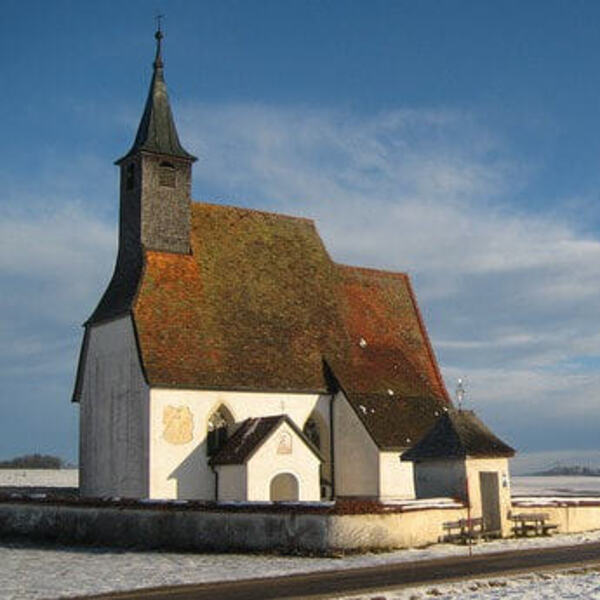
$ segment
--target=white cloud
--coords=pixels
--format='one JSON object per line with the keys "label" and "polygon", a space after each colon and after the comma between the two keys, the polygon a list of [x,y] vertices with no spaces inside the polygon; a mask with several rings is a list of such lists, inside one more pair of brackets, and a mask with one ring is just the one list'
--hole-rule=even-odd
{"label": "white cloud", "polygon": [[4,211],[0,219],[0,276],[8,293],[3,294],[0,304],[5,312],[9,306],[13,312],[17,311],[22,317],[31,319],[32,314],[38,321],[43,314],[50,321],[68,324],[91,310],[98,297],[94,297],[106,282],[116,251],[116,230],[80,205],[64,204],[58,208],[39,213]]}
{"label": "white cloud", "polygon": [[[541,411],[548,424],[568,427],[568,419],[589,425],[589,411],[600,408],[596,393],[600,379],[586,369],[582,357],[600,357],[600,334],[593,325],[600,311],[600,242],[583,233],[587,224],[564,220],[556,211],[542,215],[524,209],[511,199],[525,189],[533,171],[498,132],[469,113],[443,110],[397,110],[371,116],[302,107],[188,105],[178,117],[182,141],[201,158],[194,168],[196,198],[314,217],[334,260],[410,272],[437,352],[448,380],[467,375],[470,399],[504,431],[510,432],[516,415]],[[89,315],[108,281],[115,256],[117,197],[116,174],[108,159],[82,158],[67,167],[49,153],[45,175],[34,185],[9,191],[0,216],[0,280],[9,293],[0,297],[0,308],[7,317],[0,334],[1,345],[7,347],[17,338],[12,359],[2,353],[0,371],[16,376],[19,371],[18,357],[35,361],[39,375],[57,367],[57,356],[72,370],[79,337],[78,324]]]}
{"label": "white cloud", "polygon": [[600,337],[593,326],[600,311],[600,241],[582,233],[587,224],[564,220],[556,210],[543,215],[527,210],[513,200],[526,186],[532,171],[501,136],[468,114],[448,111],[393,111],[365,118],[348,113],[262,106],[189,106],[185,112],[185,138],[203,158],[195,172],[197,190],[219,190],[218,200],[314,217],[331,253],[339,261],[410,271],[437,350],[450,376],[469,374],[478,403],[484,407],[503,403],[533,411],[537,406],[556,419],[586,419],[586,411],[600,409],[596,392],[600,380],[577,363],[581,354],[600,357]]}

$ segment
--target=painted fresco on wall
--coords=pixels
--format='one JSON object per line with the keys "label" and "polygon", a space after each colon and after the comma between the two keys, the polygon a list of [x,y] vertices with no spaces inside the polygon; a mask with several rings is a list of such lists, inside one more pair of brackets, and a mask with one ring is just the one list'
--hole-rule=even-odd
{"label": "painted fresco on wall", "polygon": [[278,441],[277,454],[292,454],[292,438],[290,434],[286,432],[282,432],[279,437]]}
{"label": "painted fresco on wall", "polygon": [[189,408],[185,406],[177,406],[167,405],[163,411],[163,437],[167,443],[178,445],[186,444],[192,441],[193,437],[193,416]]}

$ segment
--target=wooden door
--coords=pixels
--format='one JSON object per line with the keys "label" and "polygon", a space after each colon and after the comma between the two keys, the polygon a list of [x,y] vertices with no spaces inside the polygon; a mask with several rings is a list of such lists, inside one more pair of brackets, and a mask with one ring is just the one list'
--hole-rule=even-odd
{"label": "wooden door", "polygon": [[270,486],[270,501],[299,501],[299,490],[298,481],[295,476],[289,473],[282,473],[272,478]]}
{"label": "wooden door", "polygon": [[497,472],[479,472],[483,525],[484,531],[501,531],[501,517],[499,475]]}

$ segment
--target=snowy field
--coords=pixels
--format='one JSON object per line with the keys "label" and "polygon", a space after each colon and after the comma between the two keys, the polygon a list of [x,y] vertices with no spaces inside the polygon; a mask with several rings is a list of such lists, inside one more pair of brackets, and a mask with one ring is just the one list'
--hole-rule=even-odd
{"label": "snowy field", "polygon": [[513,496],[570,496],[600,497],[600,477],[570,476],[513,476],[511,479],[511,492]]}
{"label": "snowy field", "polygon": [[[275,576],[323,570],[351,568],[462,555],[466,555],[467,549],[461,546],[441,544],[422,549],[405,550],[387,553],[358,555],[341,558],[309,558],[263,555],[208,554],[141,552],[64,547],[45,547],[12,543],[0,543],[0,599],[7,600],[52,599],[71,596],[148,587]],[[507,550],[564,545],[600,541],[600,531],[579,534],[557,535],[552,538],[536,538],[513,540],[497,540],[473,546],[474,554]],[[446,590],[444,598],[535,598],[527,595],[537,580],[520,577],[508,581],[500,591],[482,582],[475,591],[480,595],[465,596],[466,583],[435,586],[438,591]],[[389,599],[411,599],[410,592],[406,589],[396,593],[389,592],[350,597],[366,600],[376,597]],[[593,579],[600,587],[600,577],[595,571],[571,577],[573,586],[590,586]],[[413,600],[435,596],[436,592],[428,593],[434,586],[411,590]],[[482,594],[508,592],[520,582],[524,585],[522,595],[504,596]],[[540,598],[595,598],[587,593],[580,596],[536,596]],[[562,585],[563,578],[556,576],[554,585]]]}
{"label": "snowy field", "polygon": [[455,583],[412,588],[350,596],[336,597],[335,600],[417,600],[429,600],[433,598],[440,600],[568,600],[574,599],[583,600],[600,600],[600,571],[594,567],[551,573],[534,573],[507,578],[480,579]]}
{"label": "snowy field", "polygon": [[0,487],[78,487],[78,469],[0,469]]}
{"label": "snowy field", "polygon": [[[0,542],[0,600],[32,600],[66,598],[70,596],[170,585],[198,583],[284,575],[322,570],[352,568],[461,555],[467,552],[465,547],[442,544],[420,549],[334,558],[308,558],[262,555],[228,555],[122,551],[118,550],[45,546]],[[544,573],[453,583],[342,597],[346,600],[424,600],[429,598],[478,600],[515,599],[531,600],[582,599],[600,600],[600,572],[594,569],[549,574]],[[513,477],[512,494],[523,496],[600,496],[600,478],[578,477]],[[497,540],[473,546],[474,554],[507,550],[575,544],[600,541],[600,531],[587,533],[514,540]]]}
{"label": "snowy field", "polygon": [[[511,485],[513,495],[523,496],[538,495],[596,496],[600,496],[600,477],[563,476],[550,477],[512,476]],[[78,487],[78,469],[72,469],[49,470],[44,469],[0,469],[0,488],[5,487]]]}

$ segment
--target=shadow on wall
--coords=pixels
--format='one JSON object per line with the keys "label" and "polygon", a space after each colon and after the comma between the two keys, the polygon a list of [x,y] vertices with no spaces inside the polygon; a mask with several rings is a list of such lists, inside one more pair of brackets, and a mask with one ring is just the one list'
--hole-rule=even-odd
{"label": "shadow on wall", "polygon": [[459,461],[454,462],[439,463],[413,463],[413,477],[415,493],[417,499],[448,497],[464,500],[466,495],[466,481],[464,473],[464,468]]}
{"label": "shadow on wall", "polygon": [[[207,456],[207,445],[205,440],[195,448],[179,465],[168,477],[169,480],[176,480],[176,492],[175,497],[178,499],[195,499],[202,495],[201,483],[205,469],[209,469],[209,476],[214,477],[214,473],[206,466]],[[214,485],[211,481],[212,495],[206,499],[213,499],[214,493]]]}

